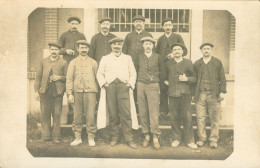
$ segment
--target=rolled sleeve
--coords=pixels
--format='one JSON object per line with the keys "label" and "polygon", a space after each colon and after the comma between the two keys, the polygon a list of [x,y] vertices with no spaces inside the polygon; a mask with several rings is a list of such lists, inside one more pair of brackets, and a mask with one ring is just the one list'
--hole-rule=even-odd
{"label": "rolled sleeve", "polygon": [[69,65],[68,68],[68,70],[66,76],[66,90],[67,94],[72,94],[73,90],[74,72],[75,74],[75,63],[74,61],[76,60],[72,60]]}
{"label": "rolled sleeve", "polygon": [[129,81],[128,82],[131,86],[133,90],[135,87],[136,80],[137,74],[136,73],[135,66],[134,65],[131,57],[129,57]]}
{"label": "rolled sleeve", "polygon": [[100,85],[101,89],[106,82],[105,76],[106,62],[104,58],[105,57],[103,57],[100,62],[99,67],[97,71],[97,75],[96,73],[98,84],[99,82],[99,87]]}

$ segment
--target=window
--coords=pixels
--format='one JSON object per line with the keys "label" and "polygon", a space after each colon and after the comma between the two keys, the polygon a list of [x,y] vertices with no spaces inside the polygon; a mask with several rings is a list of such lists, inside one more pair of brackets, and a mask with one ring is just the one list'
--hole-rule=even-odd
{"label": "window", "polygon": [[103,17],[108,17],[112,18],[111,31],[112,32],[129,32],[135,29],[134,28],[132,21],[132,17],[137,15],[141,15],[145,17],[145,30],[151,32],[162,32],[164,31],[162,27],[161,23],[164,18],[168,17],[172,18],[174,23],[173,32],[181,32],[185,33],[190,31],[190,14],[191,14],[190,10],[178,9],[129,9],[123,8],[125,9],[107,8],[101,8],[103,9],[98,9],[98,19],[101,19]]}

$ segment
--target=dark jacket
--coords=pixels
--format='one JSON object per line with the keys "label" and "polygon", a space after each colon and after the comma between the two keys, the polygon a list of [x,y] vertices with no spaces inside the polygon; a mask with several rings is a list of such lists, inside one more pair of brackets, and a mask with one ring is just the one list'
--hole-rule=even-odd
{"label": "dark jacket", "polygon": [[[218,59],[214,57],[212,57],[210,61],[208,63],[208,69],[210,76],[209,76],[210,78],[212,94],[217,96],[217,98],[220,93],[226,93],[226,81],[224,69],[221,61]],[[194,67],[195,73],[197,80],[195,90],[195,102],[198,101],[199,97],[199,90],[200,88],[202,71],[203,67],[205,64],[203,60],[203,58],[201,58],[194,63]]]}
{"label": "dark jacket", "polygon": [[[167,59],[167,56],[171,53],[171,49],[170,47],[175,43],[180,43],[185,46],[183,39],[179,34],[172,33],[170,37],[168,39],[165,35],[165,34],[160,37],[157,42],[156,51],[157,53],[165,59]],[[187,54],[187,51],[183,51],[186,52]]]}
{"label": "dark jacket", "polygon": [[96,60],[97,62],[98,64],[103,56],[107,55],[112,52],[111,45],[107,42],[117,36],[109,32],[106,37],[101,32],[99,33],[98,33],[92,37],[90,44],[91,48],[90,46],[89,56]]}
{"label": "dark jacket", "polygon": [[163,82],[166,78],[166,72],[164,62],[162,58],[157,54],[156,53],[152,53],[152,54],[149,58],[144,54],[140,55],[138,60],[138,66],[137,70],[138,74],[137,81],[145,83],[159,83],[160,81]]}
{"label": "dark jacket", "polygon": [[[191,89],[192,86],[191,85],[196,82],[196,79],[194,69],[191,60],[183,58],[183,60],[182,61],[178,63],[173,59],[169,60],[166,64],[166,70],[168,78],[169,83],[168,90],[168,95],[171,96],[175,97],[179,97],[185,94],[192,94]],[[187,77],[188,81],[184,82],[183,81],[179,81],[179,75],[181,75],[184,73]]]}
{"label": "dark jacket", "polygon": [[58,94],[62,94],[65,92],[65,88],[66,76],[68,65],[66,61],[59,57],[58,59],[53,62],[50,59],[50,57],[46,58],[45,58],[41,61],[39,69],[37,72],[34,86],[35,90],[35,92],[44,93],[45,93],[51,69],[52,69],[53,73],[53,75],[56,75],[61,76],[61,80],[55,81],[57,92]]}
{"label": "dark jacket", "polygon": [[148,36],[152,37],[152,35],[144,30],[139,34],[135,31],[128,33],[125,38],[122,51],[123,51],[124,54],[129,55],[132,57],[133,62],[135,66],[135,68],[137,68],[138,56],[144,53],[144,50],[142,42],[141,43],[141,38]]}
{"label": "dark jacket", "polygon": [[[68,65],[69,63],[69,62],[77,56],[78,56],[78,53],[76,43],[79,40],[86,40],[86,38],[84,34],[80,32],[76,31],[77,32],[73,32],[69,30],[63,33],[62,33],[59,39],[59,44],[63,47],[60,50],[60,55],[63,55],[63,59],[67,61]],[[75,53],[75,55],[68,55],[66,52],[67,49],[72,49]]]}

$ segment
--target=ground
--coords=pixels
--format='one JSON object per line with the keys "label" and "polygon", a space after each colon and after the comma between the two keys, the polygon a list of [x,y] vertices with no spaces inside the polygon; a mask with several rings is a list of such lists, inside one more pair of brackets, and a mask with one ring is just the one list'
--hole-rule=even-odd
{"label": "ground", "polygon": [[[151,142],[148,148],[143,148],[142,145],[143,136],[140,129],[135,131],[133,129],[134,135],[134,140],[138,145],[138,149],[134,149],[130,148],[125,144],[122,135],[117,145],[112,147],[109,145],[110,139],[109,132],[107,128],[98,131],[96,137],[96,147],[90,147],[87,142],[86,133],[84,128],[82,137],[83,143],[78,146],[72,147],[68,144],[73,141],[74,136],[70,127],[63,127],[61,130],[62,136],[62,140],[60,144],[56,144],[53,142],[42,142],[40,139],[40,131],[37,127],[37,122],[39,122],[39,116],[33,115],[28,115],[27,126],[27,147],[31,154],[36,157],[70,157],[103,158],[117,158],[150,159],[185,159],[220,160],[224,160],[232,154],[233,150],[233,130],[221,130],[220,133],[219,145],[217,149],[211,149],[208,142],[202,147],[196,150],[190,149],[186,145],[182,144],[177,148],[173,148],[169,145],[171,144],[170,131],[169,129],[163,129],[160,139],[161,149],[157,152],[152,146]],[[195,139],[197,139],[196,129],[194,131],[195,135]]]}

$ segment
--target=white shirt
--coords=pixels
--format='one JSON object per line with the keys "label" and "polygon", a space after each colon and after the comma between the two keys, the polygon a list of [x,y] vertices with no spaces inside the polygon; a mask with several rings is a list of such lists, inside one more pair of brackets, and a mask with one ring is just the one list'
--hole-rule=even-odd
{"label": "white shirt", "polygon": [[134,89],[136,81],[136,72],[131,56],[123,54],[123,53],[119,56],[117,57],[112,51],[111,53],[105,56],[103,56],[100,62],[99,67],[97,73],[97,79],[100,86],[102,88],[105,83],[109,84],[115,80],[117,78],[121,81],[127,84],[127,83],[131,85],[132,89]]}
{"label": "white shirt", "polygon": [[136,29],[136,31],[139,35],[143,30],[138,31]]}

